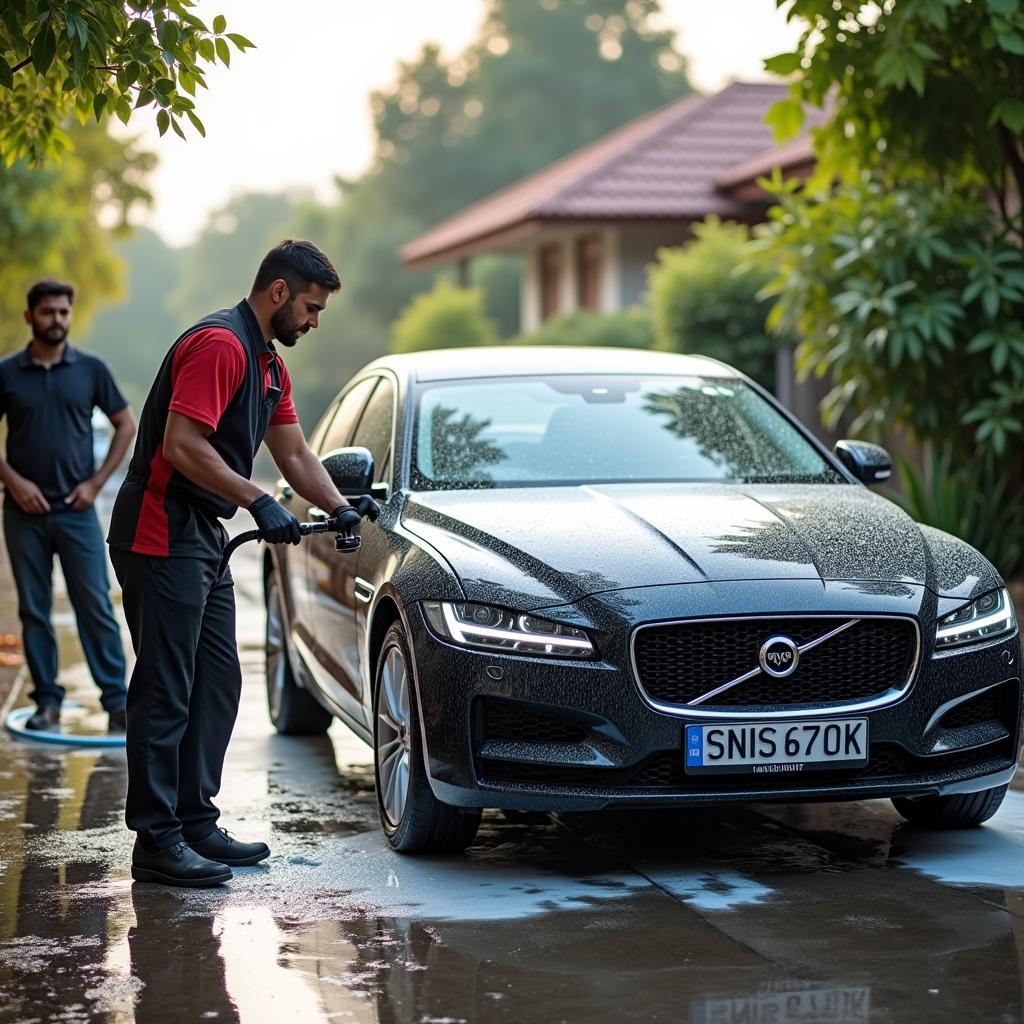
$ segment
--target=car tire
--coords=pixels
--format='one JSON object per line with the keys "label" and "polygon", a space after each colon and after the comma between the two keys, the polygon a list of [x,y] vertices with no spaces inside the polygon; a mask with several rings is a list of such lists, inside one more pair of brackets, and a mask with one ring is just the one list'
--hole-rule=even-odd
{"label": "car tire", "polygon": [[425,769],[419,714],[412,672],[413,663],[404,628],[396,621],[386,634],[378,657],[374,680],[374,756],[377,799],[381,824],[390,848],[402,853],[450,853],[463,851],[475,837],[481,817],[480,809],[463,810],[441,802],[433,795]]}
{"label": "car tire", "polygon": [[892,802],[896,810],[912,824],[926,828],[944,829],[965,828],[978,826],[993,816],[999,808],[1009,787],[1005,785],[974,793],[958,794],[947,796],[933,796],[918,798],[893,798]]}
{"label": "car tire", "polygon": [[333,716],[310,694],[297,685],[291,665],[281,585],[272,572],[266,584],[266,628],[265,657],[267,698],[269,715],[277,732],[284,735],[323,735],[330,726]]}

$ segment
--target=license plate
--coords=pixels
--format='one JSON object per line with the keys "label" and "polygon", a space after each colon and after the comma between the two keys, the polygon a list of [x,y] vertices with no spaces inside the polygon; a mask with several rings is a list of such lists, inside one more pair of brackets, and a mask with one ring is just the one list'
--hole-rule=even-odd
{"label": "license plate", "polygon": [[868,719],[855,719],[687,725],[685,729],[685,769],[687,773],[796,773],[806,770],[842,768],[865,765],[868,755]]}

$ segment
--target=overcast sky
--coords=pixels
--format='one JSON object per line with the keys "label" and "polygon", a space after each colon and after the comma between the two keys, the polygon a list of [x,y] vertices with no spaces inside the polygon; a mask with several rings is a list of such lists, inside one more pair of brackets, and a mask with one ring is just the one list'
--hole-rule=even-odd
{"label": "overcast sky", "polygon": [[[259,48],[234,57],[231,70],[215,69],[208,73],[209,90],[197,96],[197,107],[208,131],[206,140],[189,131],[187,144],[170,133],[161,140],[147,118],[134,119],[129,130],[160,156],[160,164],[151,181],[156,200],[153,210],[139,218],[174,245],[190,242],[212,212],[239,192],[305,188],[327,198],[335,175],[358,177],[371,162],[373,139],[368,96],[394,81],[398,62],[414,60],[424,43],[435,40],[451,56],[473,41],[483,17],[484,0],[289,0],[199,0],[195,11],[209,23],[217,12],[226,15],[228,28],[248,36]],[[776,9],[775,0],[662,0],[663,26],[676,30],[678,48],[689,58],[691,79],[701,91],[712,91],[734,79],[764,79],[760,60],[793,45],[798,33]]]}

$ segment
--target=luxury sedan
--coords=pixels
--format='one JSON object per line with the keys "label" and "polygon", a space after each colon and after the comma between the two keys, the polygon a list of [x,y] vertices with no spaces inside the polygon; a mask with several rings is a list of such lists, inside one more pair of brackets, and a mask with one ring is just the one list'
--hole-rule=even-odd
{"label": "luxury sedan", "polygon": [[[910,822],[941,827],[976,826],[996,812],[1016,767],[1021,728],[1020,639],[1011,601],[995,568],[965,542],[916,522],[868,487],[890,475],[890,457],[876,445],[842,440],[831,453],[764,390],[725,364],[698,357],[608,349],[494,349],[439,351],[378,359],[351,379],[310,438],[343,494],[375,496],[381,516],[362,523],[360,549],[342,553],[325,533],[265,550],[268,702],[273,723],[282,734],[323,733],[336,716],[374,749],[380,821],[392,848],[405,852],[457,850],[472,842],[483,808],[565,811],[763,801],[889,798]],[[326,517],[283,486],[278,499],[302,520]]]}

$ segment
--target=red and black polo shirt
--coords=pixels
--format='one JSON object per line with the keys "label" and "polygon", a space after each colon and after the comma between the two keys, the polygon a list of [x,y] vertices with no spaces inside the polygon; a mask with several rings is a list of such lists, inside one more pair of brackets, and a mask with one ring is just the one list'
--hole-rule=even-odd
{"label": "red and black polo shirt", "polygon": [[297,422],[287,370],[271,344],[266,341],[247,299],[234,308],[210,314],[183,334],[166,354],[142,412],[135,448],[124,483],[115,500],[108,537],[110,546],[150,556],[219,557],[226,534],[218,520],[233,516],[238,506],[198,486],[171,466],[163,454],[163,438],[169,411],[179,413],[213,428],[207,439],[232,470],[249,478],[254,458],[269,426]]}

